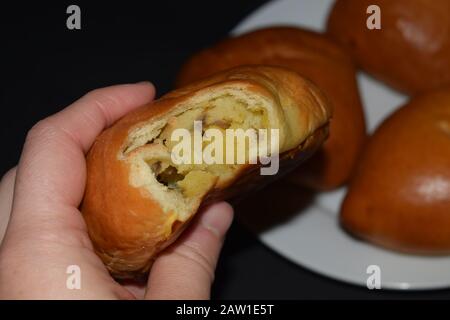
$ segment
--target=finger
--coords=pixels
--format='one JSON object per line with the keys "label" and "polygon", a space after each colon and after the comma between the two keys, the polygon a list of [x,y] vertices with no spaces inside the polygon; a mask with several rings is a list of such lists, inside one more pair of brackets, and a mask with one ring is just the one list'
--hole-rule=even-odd
{"label": "finger", "polygon": [[80,147],[86,152],[100,132],[111,125],[121,117],[130,111],[149,102],[153,99],[155,92],[153,85],[149,82],[143,82],[136,84],[131,84],[119,85],[93,90],[63,110],[44,120],[43,127],[51,126],[64,132],[76,145]]}
{"label": "finger", "polygon": [[63,214],[65,207],[77,207],[83,195],[85,182],[85,154],[99,133],[129,111],[149,102],[154,98],[154,87],[149,83],[138,83],[140,84],[114,86],[92,91],[62,111],[41,121],[29,131],[18,167],[12,217],[12,224],[17,220],[26,223],[36,220],[53,221]]}
{"label": "finger", "polygon": [[211,286],[214,279],[215,268],[222,246],[225,235],[231,224],[233,217],[233,208],[227,203],[223,202],[212,205],[200,214],[193,223],[193,224],[179,240],[165,251],[162,255],[157,258],[152,267],[148,283],[148,289],[146,295],[146,299],[209,299]]}
{"label": "finger", "polygon": [[140,300],[144,299],[146,291],[146,285],[145,283],[126,281],[124,282],[120,282],[123,288],[124,288],[133,295],[135,299]]}
{"label": "finger", "polygon": [[0,245],[2,241],[8,224],[10,216],[13,198],[15,180],[16,176],[16,167],[14,167],[5,174],[1,180],[0,185]]}

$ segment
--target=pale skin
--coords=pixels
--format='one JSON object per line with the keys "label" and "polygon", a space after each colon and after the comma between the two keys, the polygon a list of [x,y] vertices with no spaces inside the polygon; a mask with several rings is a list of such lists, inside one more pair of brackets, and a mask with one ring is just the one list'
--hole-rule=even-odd
{"label": "pale skin", "polygon": [[[37,123],[28,133],[18,165],[5,174],[0,183],[0,242],[3,238],[0,248],[0,299],[208,299],[216,265],[225,235],[233,219],[233,211],[230,205],[224,202],[215,204],[198,214],[189,228],[174,244],[158,256],[152,267],[147,285],[119,284],[109,274],[101,261],[94,252],[81,214],[78,208],[82,200],[86,177],[85,155],[98,134],[128,112],[154,99],[154,88],[149,82],[121,85],[94,90],[63,110]],[[81,269],[81,289],[69,290],[66,285],[67,275],[66,270],[69,265],[78,265]]]}

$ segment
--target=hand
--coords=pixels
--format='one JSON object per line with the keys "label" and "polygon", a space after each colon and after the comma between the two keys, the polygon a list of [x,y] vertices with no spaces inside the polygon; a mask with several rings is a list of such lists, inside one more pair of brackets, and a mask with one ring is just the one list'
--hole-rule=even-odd
{"label": "hand", "polygon": [[[0,242],[6,225],[9,221],[0,250],[0,298],[7,299],[132,299],[136,298],[157,299],[208,299],[215,268],[225,234],[232,221],[233,209],[226,203],[217,203],[200,213],[179,240],[161,254],[154,263],[146,286],[122,285],[113,280],[101,261],[94,252],[79,207],[84,191],[86,176],[85,154],[99,133],[129,111],[151,101],[154,96],[154,88],[149,82],[130,85],[120,85],[92,91],[62,111],[39,122],[29,131],[17,169],[10,170],[3,178],[0,185]],[[66,283],[68,276],[67,267],[71,265],[78,265],[81,270],[81,289],[68,289]]]}

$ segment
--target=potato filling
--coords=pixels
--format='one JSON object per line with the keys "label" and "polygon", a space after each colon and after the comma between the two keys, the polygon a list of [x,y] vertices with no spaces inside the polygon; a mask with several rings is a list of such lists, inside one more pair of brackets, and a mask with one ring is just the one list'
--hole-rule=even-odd
{"label": "potato filling", "polygon": [[[150,170],[153,182],[143,181],[145,178],[138,178],[134,185],[147,185],[154,197],[160,198],[162,204],[167,204],[167,211],[174,210],[179,213],[184,211],[180,207],[185,208],[201,197],[216,184],[232,178],[239,165],[235,163],[230,164],[226,157],[227,150],[226,129],[256,129],[267,129],[269,125],[267,112],[262,99],[250,101],[230,94],[226,94],[196,103],[192,103],[192,107],[183,112],[169,116],[157,129],[145,128],[134,133],[134,140],[131,140],[132,144],[128,145],[125,153],[141,147],[148,151],[142,151],[142,157]],[[224,138],[221,142],[223,159],[222,163],[194,163],[194,151],[191,152],[191,161],[180,163],[174,163],[171,158],[172,151],[179,141],[172,141],[171,136],[175,129],[182,128],[188,130],[192,137],[194,134],[194,121],[201,121],[203,131],[199,135],[204,138],[204,133],[209,129],[218,129]],[[207,140],[201,139],[201,149],[204,150],[214,139]],[[249,141],[245,139],[245,155],[246,163],[250,156],[248,151]],[[235,138],[232,145],[236,157],[238,146]],[[150,130],[153,132],[149,140],[148,137]],[[176,209],[171,205],[178,202]]]}
{"label": "potato filling", "polygon": [[[225,138],[225,129],[252,129],[267,128],[267,117],[262,106],[254,106],[251,108],[244,101],[236,99],[230,96],[223,96],[204,103],[181,114],[172,117],[168,119],[167,123],[159,135],[152,143],[161,144],[165,146],[170,153],[177,142],[171,140],[171,135],[174,130],[178,128],[184,128],[190,131],[192,136],[194,132],[194,120],[202,122],[203,133],[207,130],[213,128],[221,131]],[[221,177],[225,178],[231,175],[236,166],[235,164],[226,164],[226,144],[224,138],[223,145],[223,164],[193,164],[194,160],[180,165],[165,161],[158,161],[159,165],[155,168],[155,164],[152,160],[152,168],[159,182],[165,185],[170,189],[182,192],[184,196],[189,197],[200,195],[205,192],[216,179]],[[204,148],[211,142],[204,142],[202,146],[204,151]],[[234,145],[236,154],[237,145],[235,141]],[[248,159],[248,153],[245,158]]]}

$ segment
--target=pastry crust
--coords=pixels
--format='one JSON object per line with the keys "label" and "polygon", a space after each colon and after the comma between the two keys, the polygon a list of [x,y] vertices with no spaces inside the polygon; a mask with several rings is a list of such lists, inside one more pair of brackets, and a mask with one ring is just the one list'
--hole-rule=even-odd
{"label": "pastry crust", "polygon": [[424,254],[450,254],[450,88],[415,98],[407,105],[399,109],[380,126],[368,142],[341,209],[341,222],[345,229],[357,236],[373,243],[395,250]]}
{"label": "pastry crust", "polygon": [[[450,84],[450,0],[337,0],[331,12],[328,22],[328,34],[343,45],[355,59],[358,65],[377,78],[397,89],[409,94],[418,94]],[[367,28],[366,21],[372,15],[367,13],[367,8],[372,5],[376,5],[380,8],[381,16],[381,30],[371,30]]]}
{"label": "pastry crust", "polygon": [[[280,173],[293,168],[315,151],[326,138],[331,109],[326,98],[313,84],[291,71],[281,68],[259,66],[255,67],[241,67],[224,72],[170,93],[149,105],[140,108],[121,119],[97,138],[87,157],[87,186],[81,209],[96,251],[115,278],[135,278],[147,273],[156,254],[175,240],[201,206],[217,200],[229,198],[259,187],[276,176],[262,176],[259,171],[260,164],[246,164],[219,167],[209,166],[178,167],[169,161],[170,145],[163,136],[172,125],[189,128],[192,124],[184,119],[192,115],[199,116],[208,124],[208,119],[221,111],[225,111],[223,118],[237,128],[255,127],[279,130]],[[160,180],[161,174],[170,175],[169,182]],[[170,174],[162,170],[170,165],[175,167]]]}
{"label": "pastry crust", "polygon": [[326,190],[335,188],[346,182],[351,175],[366,138],[366,132],[364,116],[356,81],[356,71],[350,56],[329,38],[319,33],[293,27],[272,27],[258,30],[233,38],[225,40],[196,54],[188,60],[179,73],[176,85],[181,86],[219,71],[244,64],[260,64],[281,66],[288,68],[313,81],[328,97],[333,105],[334,110],[333,119],[330,125],[330,137],[312,158],[291,174],[289,178],[292,182],[318,190]]}

